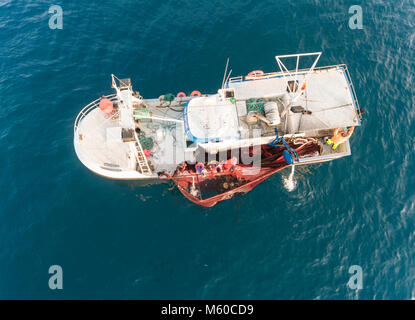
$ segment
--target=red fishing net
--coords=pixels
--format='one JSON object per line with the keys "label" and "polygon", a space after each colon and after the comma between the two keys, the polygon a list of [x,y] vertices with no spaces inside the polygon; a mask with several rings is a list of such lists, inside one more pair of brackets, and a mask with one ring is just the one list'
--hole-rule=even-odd
{"label": "red fishing net", "polygon": [[[238,195],[247,193],[260,183],[275,173],[289,166],[283,156],[283,151],[288,149],[282,146],[278,148],[266,145],[262,145],[260,150],[261,154],[261,164],[256,166],[252,165],[237,164],[237,160],[232,158],[223,163],[209,164],[203,164],[199,163],[195,165],[184,164],[178,168],[173,176],[167,176],[174,181],[178,188],[185,197],[191,201],[204,207],[212,207],[221,201],[226,200]],[[320,151],[320,147],[314,139],[301,139],[301,144],[295,144],[295,142],[288,143],[298,154],[299,157],[312,156],[318,155]]]}

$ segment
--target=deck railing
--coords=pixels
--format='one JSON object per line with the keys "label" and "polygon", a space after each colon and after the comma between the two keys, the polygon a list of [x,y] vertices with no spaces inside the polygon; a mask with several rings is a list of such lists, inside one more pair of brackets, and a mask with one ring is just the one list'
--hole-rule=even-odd
{"label": "deck railing", "polygon": [[357,116],[360,122],[362,120],[362,116],[361,114],[360,107],[355,90],[355,88],[351,79],[349,71],[346,65],[343,66],[345,67],[343,67],[345,71],[347,80],[352,94],[352,97],[355,108],[357,112]]}
{"label": "deck railing", "polygon": [[[226,84],[227,84],[234,81],[243,80],[252,80],[265,79],[270,77],[279,76],[287,76],[287,74],[283,72],[279,71],[274,72],[266,73],[265,73],[259,77],[250,77],[247,79],[248,76],[242,76],[234,77],[230,78]],[[324,70],[342,67],[346,69],[346,65],[342,64],[338,65],[334,65],[321,67],[316,67],[312,70],[315,71]],[[300,69],[297,71],[288,71],[294,75],[304,74],[309,71],[309,67],[305,69]]]}
{"label": "deck railing", "polygon": [[[81,110],[77,116],[75,120],[74,127],[74,137],[75,135],[80,123],[84,117],[94,109],[98,107],[99,107],[99,103],[101,99],[102,98],[98,98],[98,99],[90,103]],[[112,94],[110,95],[104,96],[104,97],[109,99],[114,102],[115,100],[116,102],[117,98],[116,94]]]}

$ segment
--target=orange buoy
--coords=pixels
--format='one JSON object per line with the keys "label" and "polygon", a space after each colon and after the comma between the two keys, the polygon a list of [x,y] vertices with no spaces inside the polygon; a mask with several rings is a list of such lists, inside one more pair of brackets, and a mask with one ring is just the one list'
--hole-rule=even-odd
{"label": "orange buoy", "polygon": [[186,97],[186,94],[183,92],[179,92],[176,96],[177,98],[182,97]]}
{"label": "orange buoy", "polygon": [[264,71],[260,70],[255,70],[250,72],[249,71],[248,76],[257,77],[262,76],[264,75]]}
{"label": "orange buoy", "polygon": [[301,89],[302,90],[304,91],[306,88],[306,83],[305,81]]}
{"label": "orange buoy", "polygon": [[100,101],[99,106],[100,110],[104,112],[104,113],[108,115],[112,113],[113,111],[113,102],[109,99],[102,96]]}
{"label": "orange buoy", "polygon": [[195,90],[189,95],[192,96],[202,96],[201,92],[196,90]]}

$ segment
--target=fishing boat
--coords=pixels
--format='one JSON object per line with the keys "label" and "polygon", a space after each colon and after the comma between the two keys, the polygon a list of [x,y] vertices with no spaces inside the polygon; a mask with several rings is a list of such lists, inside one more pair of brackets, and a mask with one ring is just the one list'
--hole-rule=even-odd
{"label": "fishing boat", "polygon": [[[256,69],[244,76],[231,77],[232,70],[228,71],[228,60],[220,89],[215,94],[204,94],[195,90],[188,96],[184,93],[162,95],[158,98],[146,99],[133,89],[130,79],[120,79],[113,75],[111,85],[115,92],[110,95],[103,96],[84,107],[76,118],[74,126],[74,147],[78,158],[89,170],[106,178],[121,180],[140,180],[152,183],[160,180],[173,181],[186,198],[201,206],[210,207],[222,201],[247,192],[275,173],[286,168],[330,161],[351,155],[350,135],[354,128],[360,126],[362,114],[346,64],[316,67],[322,52],[275,56],[279,70],[268,73]],[[335,140],[340,131],[342,136]]]}

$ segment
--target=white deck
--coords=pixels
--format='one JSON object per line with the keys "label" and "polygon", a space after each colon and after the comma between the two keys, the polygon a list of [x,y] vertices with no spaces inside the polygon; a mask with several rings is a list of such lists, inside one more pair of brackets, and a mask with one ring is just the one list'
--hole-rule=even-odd
{"label": "white deck", "polygon": [[118,138],[111,136],[111,128],[115,128],[119,127],[119,124],[111,119],[105,118],[105,115],[98,107],[89,113],[82,121],[78,129],[79,139],[79,145],[83,155],[89,161],[104,167],[114,168],[112,169],[118,168],[122,170],[135,170],[134,163],[131,159],[129,144],[122,142],[121,137]]}
{"label": "white deck", "polygon": [[[174,172],[178,165],[188,159],[185,152],[186,146],[185,132],[182,120],[182,112],[173,111],[167,108],[160,108],[150,107],[151,112],[153,117],[152,121],[144,122],[138,126],[149,136],[153,138],[154,146],[152,150],[151,149],[152,155],[148,158],[154,167],[155,172],[165,171],[168,172]],[[173,119],[178,121],[168,121],[168,119]],[[167,119],[165,120],[156,120],[159,118]]]}
{"label": "white deck", "polygon": [[[351,87],[348,82],[346,73],[344,67],[334,67],[332,68],[313,71],[307,78],[306,83],[306,88],[304,92],[293,105],[299,105],[312,112],[311,115],[294,114],[290,111],[286,120],[286,133],[290,134],[298,132],[302,132],[313,131],[360,125],[354,100]],[[236,99],[264,98],[271,97],[282,97],[287,94],[287,80],[291,80],[286,76],[276,74],[254,80],[232,80],[228,83],[228,87],[234,89]],[[304,73],[300,73],[295,77],[300,83],[304,78]]]}

